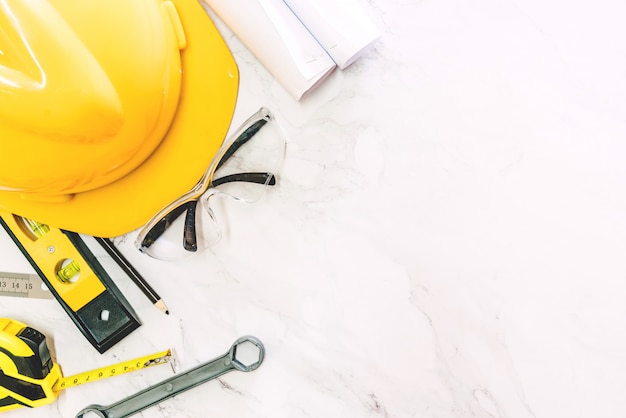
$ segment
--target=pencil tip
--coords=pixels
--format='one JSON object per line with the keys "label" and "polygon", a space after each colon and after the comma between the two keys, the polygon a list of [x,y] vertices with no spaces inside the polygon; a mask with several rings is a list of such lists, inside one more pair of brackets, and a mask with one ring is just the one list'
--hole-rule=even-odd
{"label": "pencil tip", "polygon": [[167,310],[166,309],[165,314],[169,315],[169,310]]}

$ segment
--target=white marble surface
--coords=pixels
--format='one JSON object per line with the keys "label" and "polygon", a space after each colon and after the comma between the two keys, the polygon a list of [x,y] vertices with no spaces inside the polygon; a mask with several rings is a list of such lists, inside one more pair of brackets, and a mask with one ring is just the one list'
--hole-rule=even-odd
{"label": "white marble surface", "polygon": [[[384,34],[373,50],[346,71],[336,71],[316,92],[296,103],[223,26],[219,25],[240,67],[242,83],[235,119],[239,122],[263,104],[276,112],[290,143],[280,184],[254,207],[228,206],[226,238],[205,257],[182,263],[160,263],[135,252],[129,238],[120,248],[161,294],[171,309],[169,318],[155,309],[131,283],[120,284],[145,325],[102,356],[90,347],[54,301],[0,298],[0,315],[19,319],[51,336],[58,361],[67,374],[173,347],[179,372],[222,354],[237,337],[252,333],[265,343],[268,357],[255,373],[232,373],[143,412],[143,417],[412,417],[427,418],[480,417],[626,417],[626,75],[626,5],[623,1],[499,0],[452,1],[362,0],[361,5]],[[174,373],[166,365],[68,390],[51,406],[5,413],[12,417],[71,417],[87,403],[110,403]],[[30,268],[8,240],[3,238],[0,270]]]}

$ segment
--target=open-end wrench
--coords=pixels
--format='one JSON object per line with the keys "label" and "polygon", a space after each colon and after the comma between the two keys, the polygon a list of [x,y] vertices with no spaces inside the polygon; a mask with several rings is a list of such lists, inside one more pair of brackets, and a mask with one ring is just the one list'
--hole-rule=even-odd
{"label": "open-end wrench", "polygon": [[227,353],[220,357],[198,366],[188,371],[172,377],[108,406],[95,405],[89,405],[77,414],[75,418],[81,418],[95,415],[104,418],[122,418],[130,416],[173,396],[234,370],[247,372],[255,370],[263,361],[265,350],[260,340],[251,336],[244,336],[234,342]]}

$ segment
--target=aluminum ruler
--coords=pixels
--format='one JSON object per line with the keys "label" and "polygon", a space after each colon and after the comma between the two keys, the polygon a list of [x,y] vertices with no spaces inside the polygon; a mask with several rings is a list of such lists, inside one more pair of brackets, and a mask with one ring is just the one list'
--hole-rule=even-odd
{"label": "aluminum ruler", "polygon": [[0,272],[0,296],[6,296],[30,298],[49,299],[53,299],[54,295],[48,289],[38,274],[19,273],[9,272]]}

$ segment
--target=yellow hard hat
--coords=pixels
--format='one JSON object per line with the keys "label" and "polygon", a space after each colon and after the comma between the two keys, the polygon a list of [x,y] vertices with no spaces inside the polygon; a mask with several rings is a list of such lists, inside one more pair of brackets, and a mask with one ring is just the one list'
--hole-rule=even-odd
{"label": "yellow hard hat", "polygon": [[59,228],[101,237],[112,237],[132,231],[144,224],[165,205],[192,188],[206,170],[228,131],[237,98],[238,72],[234,59],[198,0],[27,0],[5,0],[0,2],[0,157],[0,209]]}

